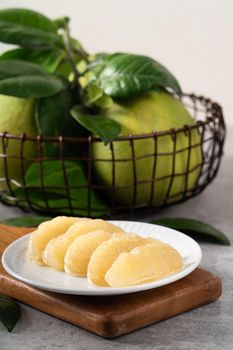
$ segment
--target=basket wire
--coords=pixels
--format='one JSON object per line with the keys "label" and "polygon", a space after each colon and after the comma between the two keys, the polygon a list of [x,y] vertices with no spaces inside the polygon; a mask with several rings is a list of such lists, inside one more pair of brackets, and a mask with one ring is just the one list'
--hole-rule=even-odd
{"label": "basket wire", "polygon": [[[111,159],[93,157],[93,145],[102,141],[97,137],[92,136],[82,137],[44,137],[40,135],[32,136],[24,134],[18,135],[13,135],[6,132],[0,134],[1,153],[0,160],[3,171],[0,179],[1,201],[10,205],[16,205],[25,210],[31,210],[52,215],[59,213],[93,217],[123,217],[140,212],[154,212],[159,209],[178,202],[184,201],[202,192],[217,174],[221,160],[226,131],[222,110],[218,104],[205,97],[192,94],[186,94],[181,97],[183,103],[194,117],[197,122],[193,125],[185,125],[181,128],[158,132],[154,131],[148,134],[121,136],[109,144]],[[111,184],[104,184],[99,181],[95,171],[95,162],[108,162],[111,166]],[[77,185],[70,181],[68,162],[81,162],[86,180]],[[116,168],[122,161],[127,167],[130,163],[132,170],[132,182],[120,186],[117,182]],[[153,160],[150,179],[138,179],[137,164],[140,160],[147,161]],[[56,183],[56,173],[49,174],[55,179],[47,185],[46,174],[46,168],[49,162],[59,162],[61,183]],[[153,140],[153,151],[139,156],[135,150],[138,140]],[[157,169],[159,157],[172,160],[171,173],[159,177]],[[115,148],[118,142],[127,142],[131,150],[131,157],[119,159],[120,154],[116,155]],[[27,174],[28,166],[33,163],[37,165],[38,177],[36,183],[28,181]],[[171,138],[172,148],[171,152],[160,152],[158,145],[161,138]],[[168,181],[166,193],[161,200],[156,202],[156,192],[160,181]],[[178,173],[176,169],[177,155],[183,152],[186,156],[185,171]],[[191,169],[191,160],[192,152],[195,147],[200,148],[202,153],[201,161]],[[184,178],[184,185],[182,191],[172,193],[173,184],[179,176]],[[131,190],[128,203],[122,203],[117,196],[119,190],[124,191]],[[146,201],[138,201],[138,197],[143,186],[149,186],[150,192]],[[46,145],[52,145],[58,148],[58,155],[45,155]],[[181,134],[185,135],[189,141],[181,150],[178,146],[178,139]],[[13,162],[20,171],[20,179],[14,177],[9,165]],[[189,183],[191,174],[198,170],[195,185],[190,188]],[[195,129],[199,136],[199,142],[193,143],[192,136]],[[78,152],[67,155],[64,150],[67,146]],[[51,192],[56,195],[58,205],[54,206],[54,201],[51,201]],[[13,141],[16,146],[17,152],[10,152],[10,145]],[[29,146],[36,151],[29,155],[25,151]],[[101,206],[96,205],[96,198],[100,198]],[[59,196],[63,197],[59,203]],[[77,198],[73,198],[78,193]]]}

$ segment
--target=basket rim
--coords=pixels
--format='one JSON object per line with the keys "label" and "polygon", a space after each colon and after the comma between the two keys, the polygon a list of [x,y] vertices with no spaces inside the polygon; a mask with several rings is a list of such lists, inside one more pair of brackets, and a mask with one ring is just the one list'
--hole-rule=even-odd
{"label": "basket rim", "polygon": [[[215,123],[216,120],[220,120],[223,125],[225,130],[224,116],[223,118],[222,107],[218,103],[212,100],[201,95],[196,95],[192,93],[183,93],[181,97],[190,97],[194,101],[198,101],[203,102],[210,105],[210,108],[216,113],[212,115],[205,118],[205,120],[196,120],[194,124],[190,125],[186,124],[181,127],[177,128],[171,128],[166,130],[160,131],[153,130],[149,133],[139,134],[131,134],[119,136],[115,138],[112,142],[128,140],[132,140],[152,138],[159,136],[173,135],[177,133],[187,133],[191,131],[200,127],[203,127],[211,123]],[[58,135],[60,136],[44,136],[40,134],[36,135],[30,135],[26,133],[17,134],[5,132],[0,132],[0,138],[5,139],[22,140],[35,141],[39,142],[43,141],[50,142],[66,142],[82,142],[86,143],[95,142],[103,142],[100,137],[92,135],[84,136],[79,136],[73,137]]]}

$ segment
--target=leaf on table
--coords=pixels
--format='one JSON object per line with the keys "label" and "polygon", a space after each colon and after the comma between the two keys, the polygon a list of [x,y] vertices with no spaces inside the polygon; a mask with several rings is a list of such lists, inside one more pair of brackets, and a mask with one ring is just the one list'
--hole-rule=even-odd
{"label": "leaf on table", "polygon": [[213,240],[221,244],[230,246],[231,244],[229,240],[224,233],[212,226],[204,222],[198,220],[187,218],[162,218],[151,221],[151,223],[158,225],[165,226],[170,228],[175,229],[192,236],[200,239],[201,240]]}
{"label": "leaf on table", "polygon": [[19,9],[8,9],[0,11],[0,41],[5,43],[19,45],[23,47],[32,48],[45,48],[49,49],[55,47],[63,47],[62,41],[60,37],[57,33],[57,28],[54,22],[47,17],[37,12],[31,10],[23,9]]}
{"label": "leaf on table", "polygon": [[[71,117],[70,111],[72,104],[73,95],[71,89],[66,89],[53,96],[39,99],[36,108],[35,114],[35,118],[38,130],[40,135],[47,136],[59,137],[60,135],[72,137],[83,136],[87,134],[86,130]],[[58,142],[45,142],[44,149],[44,156],[60,156],[61,153]],[[78,153],[78,149],[75,149],[75,145],[78,147],[77,144],[69,143],[65,142],[63,146],[64,147],[63,151],[66,156]]]}
{"label": "leaf on table", "polygon": [[45,216],[41,216],[37,215],[36,216],[28,215],[22,215],[24,216],[15,217],[2,220],[0,220],[0,224],[8,225],[12,226],[21,227],[35,227],[42,223],[42,222],[47,221],[52,219],[52,217]]}
{"label": "leaf on table", "polygon": [[[158,62],[149,57],[124,53],[117,53],[107,57],[104,61],[100,61],[100,71],[96,77],[96,81],[108,96],[118,99],[125,99],[134,97],[142,94],[148,91],[158,88],[169,88],[181,95],[181,89],[179,84],[175,77],[162,65]],[[98,64],[94,69],[98,72]]]}
{"label": "leaf on table", "polygon": [[20,306],[11,298],[7,296],[0,294],[0,320],[10,333],[13,330],[16,324],[20,317],[21,313]]}
{"label": "leaf on table", "polygon": [[64,58],[65,54],[61,49],[55,48],[50,50],[40,49],[39,49],[16,48],[5,52],[0,56],[0,61],[13,60],[11,59],[21,60],[29,62],[38,64],[47,69],[50,73],[54,73],[58,68],[60,64]]}
{"label": "leaf on table", "polygon": [[106,144],[114,139],[120,134],[121,128],[120,124],[117,122],[107,117],[98,115],[91,115],[85,114],[79,106],[76,106],[72,108],[71,113],[75,120],[88,130],[92,132],[95,135],[99,136],[104,142]]}
{"label": "leaf on table", "polygon": [[40,98],[38,97],[50,96],[55,94],[62,90],[64,86],[64,82],[58,77],[51,75],[46,69],[41,66],[37,64],[22,61],[18,60],[9,60],[5,61],[0,61],[0,93],[6,95],[29,98],[31,97]]}
{"label": "leaf on table", "polygon": [[[28,197],[32,203],[40,209],[46,209],[45,197],[46,198],[49,206],[54,212],[70,213],[70,210],[65,208],[69,207],[69,202],[68,195],[69,193],[70,203],[74,210],[73,215],[77,215],[88,216],[88,206],[89,192],[90,190],[91,206],[91,211],[90,215],[97,217],[108,213],[108,208],[104,201],[92,190],[87,188],[88,183],[82,162],[64,161],[64,169],[61,161],[53,160],[43,162],[43,185],[45,189],[41,191],[41,169],[39,163],[33,163],[31,167],[27,171],[25,179],[27,187],[27,191]],[[15,191],[15,195],[22,201],[27,201],[27,197],[24,190],[19,188]]]}

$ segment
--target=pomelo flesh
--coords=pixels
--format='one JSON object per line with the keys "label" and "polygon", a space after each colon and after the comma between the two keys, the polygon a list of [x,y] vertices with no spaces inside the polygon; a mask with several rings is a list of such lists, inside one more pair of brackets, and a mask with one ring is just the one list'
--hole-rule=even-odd
{"label": "pomelo flesh", "polygon": [[125,287],[138,284],[150,282],[170,275],[180,270],[183,265],[183,260],[180,254],[172,247],[166,244],[157,244],[152,243],[134,248],[131,252],[124,252],[119,255],[105,275],[105,279],[111,287]]}
{"label": "pomelo flesh", "polygon": [[134,248],[141,245],[148,243],[146,239],[134,234],[127,233],[129,234],[121,235],[117,237],[113,237],[106,241],[100,244],[93,253],[89,262],[87,272],[88,280],[92,283],[101,286],[106,286],[108,285],[104,278],[106,273],[120,253],[130,251]]}
{"label": "pomelo flesh", "polygon": [[33,262],[39,265],[44,265],[42,257],[43,252],[46,246],[50,240],[60,235],[65,233],[71,225],[72,225],[76,222],[81,219],[74,217],[59,216],[51,220],[42,223],[38,226],[37,230],[32,233],[29,240],[27,252],[27,258]]}
{"label": "pomelo flesh", "polygon": [[90,232],[97,230],[103,230],[113,234],[119,232],[125,232],[121,228],[115,225],[103,220],[99,219],[93,219],[93,220],[85,218],[74,224],[67,230],[67,232],[60,236],[51,240],[47,245],[43,253],[43,260],[46,265],[52,267],[57,270],[64,271],[64,262],[65,256],[69,247],[73,242],[77,238]]}
{"label": "pomelo flesh", "polygon": [[86,234],[82,235],[74,240],[72,244],[69,247],[65,256],[64,265],[65,272],[74,276],[86,276],[88,264],[90,260],[91,256],[97,247],[103,242],[107,240],[114,235],[103,230],[98,230],[96,231],[90,232]]}

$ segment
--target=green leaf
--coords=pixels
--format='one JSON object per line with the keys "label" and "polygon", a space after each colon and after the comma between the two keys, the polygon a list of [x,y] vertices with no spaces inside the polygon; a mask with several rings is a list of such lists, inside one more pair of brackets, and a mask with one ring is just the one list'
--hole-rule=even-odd
{"label": "green leaf", "polygon": [[102,94],[104,95],[100,97],[100,98],[95,101],[94,105],[102,109],[108,109],[112,107],[113,107],[114,101],[113,103],[113,99],[109,96],[105,94]]}
{"label": "green leaf", "polygon": [[22,215],[24,216],[10,218],[2,220],[0,220],[0,224],[8,225],[12,226],[21,227],[35,227],[39,225],[41,223],[45,221],[53,219],[51,218],[53,217],[41,216],[37,216],[39,215],[34,216],[26,215]]}
{"label": "green leaf", "polygon": [[[72,216],[73,215],[88,216],[88,201],[89,199],[88,184],[83,165],[81,162],[68,161],[64,161],[64,167],[63,169],[62,161],[52,160],[43,162],[43,184],[45,189],[43,193],[41,189],[41,169],[39,163],[34,163],[27,171],[25,180],[26,182],[28,195],[31,202],[40,210],[46,210],[46,204],[44,194],[44,192],[49,205],[53,210],[54,212],[71,214],[69,210],[64,207],[69,208],[69,200],[67,196],[68,193],[66,189],[66,179],[69,187],[70,203],[74,209]],[[100,197],[92,190],[90,190],[91,202],[91,216],[96,217],[104,215],[108,213],[108,207]],[[18,188],[15,193],[21,204],[27,200],[27,198],[23,189]]]}
{"label": "green leaf", "polygon": [[19,48],[7,51],[0,56],[0,61],[16,59],[38,64],[45,68],[45,69],[51,73],[54,73],[57,69],[64,58],[65,55],[64,51],[55,48],[55,49],[50,50],[34,49]]}
{"label": "green leaf", "polygon": [[24,76],[20,77],[11,78],[0,81],[0,94],[18,97],[25,98],[37,98],[54,95],[60,91],[63,87],[62,81],[52,76]]}
{"label": "green leaf", "polygon": [[[63,90],[59,93],[53,96],[39,99],[36,108],[35,114],[35,118],[38,130],[41,135],[46,136],[53,136],[57,137],[61,135],[66,136],[83,136],[86,134],[86,130],[79,124],[75,122],[70,113],[70,110],[72,106],[72,91],[69,89]],[[58,142],[54,143],[50,142],[45,143],[44,154],[46,156],[60,156],[60,150]],[[64,146],[64,153],[66,156],[70,155],[75,152],[77,156],[77,149],[74,150],[74,144],[68,144],[67,142]]]}
{"label": "green leaf", "polygon": [[150,222],[157,225],[159,225],[164,226],[175,229],[187,234],[195,237],[196,236],[201,239],[204,240],[215,240],[215,241],[224,245],[228,245],[229,246],[231,244],[229,240],[223,232],[222,232],[210,225],[201,221],[185,218],[160,218],[162,219],[157,219]]}
{"label": "green leaf", "polygon": [[79,40],[76,39],[71,37],[70,39],[72,48],[73,52],[74,50],[75,58],[77,61],[84,60],[86,61],[87,60],[89,55]]}
{"label": "green leaf", "polygon": [[29,61],[36,63],[46,68],[50,73],[54,73],[56,71],[63,60],[65,56],[65,52],[59,49],[53,49],[49,51],[45,50],[35,50],[30,54],[26,60]]}
{"label": "green leaf", "polygon": [[21,313],[20,306],[11,298],[7,296],[0,294],[0,320],[10,333],[13,330],[16,324],[20,317]]}
{"label": "green leaf", "polygon": [[85,60],[81,60],[81,62],[80,60],[76,66],[77,69],[80,74],[84,73],[86,71],[87,67],[87,62]]}
{"label": "green leaf", "polygon": [[[158,62],[149,57],[124,53],[117,53],[107,57],[106,61],[101,61],[100,65],[101,67],[99,75],[97,75],[97,81],[106,94],[117,99],[125,99],[134,97],[142,94],[150,90],[158,88],[170,88],[180,94],[181,90],[179,84],[173,75],[163,66]],[[97,70],[98,66],[94,68]]]}
{"label": "green leaf", "polygon": [[17,45],[28,48],[43,48],[50,49],[56,47],[64,48],[60,37],[56,34],[49,33],[43,32],[39,30],[31,28],[26,28],[21,25],[12,25],[3,21],[0,21],[0,41],[6,43]]}
{"label": "green leaf", "polygon": [[63,47],[62,41],[60,37],[57,33],[57,28],[53,21],[41,14],[31,10],[21,9],[9,9],[0,11],[0,41],[11,44],[14,44],[30,48],[30,47],[34,48],[36,47],[49,49],[55,46],[59,47]]}
{"label": "green leaf", "polygon": [[47,70],[39,65],[32,63],[22,61],[18,60],[8,60],[6,61],[0,61],[0,93],[6,95],[29,98],[34,97],[36,98],[54,95],[63,89],[63,82],[61,79],[49,74]]}
{"label": "green leaf", "polygon": [[101,72],[101,71],[105,68],[107,60],[110,55],[105,53],[97,53],[97,54],[89,56],[88,58],[89,64],[88,63],[87,71],[92,71],[97,77]]}
{"label": "green leaf", "polygon": [[49,72],[44,68],[37,64],[22,61],[18,60],[9,60],[5,61],[1,61],[0,64],[0,80],[6,79],[14,77],[37,75],[43,75],[48,76]]}
{"label": "green leaf", "polygon": [[[64,60],[59,66],[57,72],[69,80],[71,79],[69,79],[72,73],[72,71],[70,63],[66,60]],[[73,80],[72,78],[71,80]]]}
{"label": "green leaf", "polygon": [[17,49],[13,49],[6,51],[0,55],[0,61],[16,59],[19,60],[27,60],[28,54],[32,52],[34,52],[34,50],[21,48],[15,48]]}
{"label": "green leaf", "polygon": [[87,103],[91,105],[92,104],[97,101],[100,97],[102,97],[104,92],[103,91],[100,87],[95,84],[89,84],[86,89],[87,93]]}
{"label": "green leaf", "polygon": [[10,23],[15,24],[13,23],[24,25],[33,28],[39,29],[46,32],[56,33],[57,32],[57,28],[53,21],[44,15],[38,12],[32,10],[19,8],[10,8],[12,9],[8,9],[2,10],[0,12],[0,20],[6,21]]}
{"label": "green leaf", "polygon": [[88,107],[92,107],[94,106],[98,107],[102,109],[107,109],[112,107],[113,105],[113,101],[111,97],[106,95],[102,89],[97,85],[92,83],[91,83],[87,85],[85,89],[87,97],[86,98],[86,104]]}
{"label": "green leaf", "polygon": [[47,136],[59,136],[64,134],[64,130],[65,120],[68,116],[72,98],[71,92],[70,94],[68,90],[64,90],[59,93],[55,95],[50,97],[42,98],[38,101],[35,117],[38,131],[40,135]]}
{"label": "green leaf", "polygon": [[111,141],[119,135],[121,130],[121,127],[119,123],[106,117],[97,115],[88,115],[82,112],[82,111],[79,106],[76,106],[72,108],[71,113],[75,120],[79,123],[84,127],[90,131],[95,135],[98,135],[105,143],[105,144]]}

